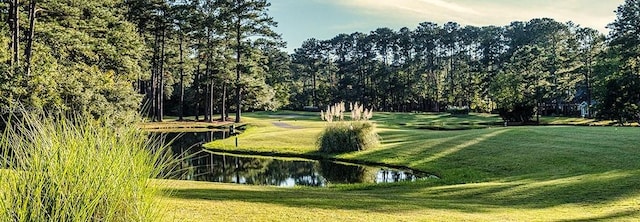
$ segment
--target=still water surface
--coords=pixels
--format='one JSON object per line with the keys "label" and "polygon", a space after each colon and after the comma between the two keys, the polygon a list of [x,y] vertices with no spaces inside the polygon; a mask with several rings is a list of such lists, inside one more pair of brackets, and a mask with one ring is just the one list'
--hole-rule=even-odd
{"label": "still water surface", "polygon": [[341,163],[330,161],[321,161],[298,159],[289,159],[255,156],[239,156],[227,154],[219,154],[206,151],[196,144],[220,139],[226,136],[225,131],[210,131],[212,132],[166,133],[159,134],[167,141],[173,141],[171,148],[174,156],[181,160],[174,165],[172,179],[260,185],[272,185],[284,187],[303,186],[314,186],[319,187],[331,184],[374,183],[388,183],[404,181],[415,181],[421,179],[434,178],[434,176],[377,166],[367,166]]}

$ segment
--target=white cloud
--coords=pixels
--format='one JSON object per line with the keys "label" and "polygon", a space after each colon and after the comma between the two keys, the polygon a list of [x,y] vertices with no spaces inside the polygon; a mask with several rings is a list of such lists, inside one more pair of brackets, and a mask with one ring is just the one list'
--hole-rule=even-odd
{"label": "white cloud", "polygon": [[386,12],[392,14],[396,14],[393,16],[406,16],[408,15],[403,13],[415,14],[413,16],[421,14],[439,14],[442,12],[470,14],[475,15],[480,15],[478,12],[471,8],[459,4],[453,3],[443,0],[345,0],[347,1],[339,0],[333,0],[334,3],[343,5],[363,10],[370,13]]}
{"label": "white cloud", "polygon": [[571,21],[578,24],[606,32],[605,26],[615,19],[614,9],[619,5],[625,0],[521,0],[517,1],[507,0],[330,0],[330,2],[357,10],[358,12],[388,20],[393,20],[397,23],[404,23],[404,26],[413,26],[424,21],[431,21],[441,23],[452,21],[467,25],[505,25],[513,21],[527,21],[533,18],[548,17],[562,22]]}
{"label": "white cloud", "polygon": [[482,15],[477,12],[471,8],[460,5],[455,3],[449,2],[442,0],[417,0],[428,4],[429,4],[436,7],[450,10],[455,12],[476,15]]}

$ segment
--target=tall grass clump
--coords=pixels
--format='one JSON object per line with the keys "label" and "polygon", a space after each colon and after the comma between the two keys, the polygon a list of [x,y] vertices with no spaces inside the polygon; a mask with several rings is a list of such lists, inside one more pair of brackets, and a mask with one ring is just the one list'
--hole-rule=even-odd
{"label": "tall grass clump", "polygon": [[45,117],[23,113],[22,117],[9,119],[0,141],[0,221],[154,221],[159,219],[159,206],[155,199],[160,189],[153,185],[152,181],[161,171],[160,166],[165,152],[161,148],[149,149],[152,144],[145,134],[134,126],[108,127],[90,118],[75,118]]}
{"label": "tall grass clump", "polygon": [[327,122],[327,126],[323,130],[318,139],[318,147],[321,152],[330,153],[339,153],[365,150],[379,145],[379,137],[375,131],[375,124],[369,121],[373,115],[373,111],[365,108],[357,103],[350,105],[350,119],[348,122],[345,117],[346,108],[344,102],[327,107],[326,112],[321,110],[321,118]]}

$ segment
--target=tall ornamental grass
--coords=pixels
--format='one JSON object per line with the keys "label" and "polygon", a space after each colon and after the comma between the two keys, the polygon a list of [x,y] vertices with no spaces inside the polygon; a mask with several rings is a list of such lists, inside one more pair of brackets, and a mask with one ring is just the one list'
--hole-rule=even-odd
{"label": "tall ornamental grass", "polygon": [[71,120],[67,118],[55,118],[24,114],[24,117],[10,119],[2,135],[0,143],[0,221],[154,221],[160,218],[159,207],[154,197],[161,191],[151,183],[152,178],[159,176],[161,163],[164,155],[163,148],[149,149],[151,147],[159,147],[142,132],[133,126],[115,128],[102,125],[97,121],[79,118]]}
{"label": "tall ornamental grass", "polygon": [[345,117],[346,108],[344,103],[339,103],[328,107],[326,111],[321,111],[321,115],[322,119],[328,122],[327,125],[318,138],[318,147],[321,152],[330,153],[340,153],[365,150],[379,145],[379,137],[376,131],[375,124],[369,121],[373,115],[373,111],[365,108],[357,103],[350,105],[350,121],[347,121]]}

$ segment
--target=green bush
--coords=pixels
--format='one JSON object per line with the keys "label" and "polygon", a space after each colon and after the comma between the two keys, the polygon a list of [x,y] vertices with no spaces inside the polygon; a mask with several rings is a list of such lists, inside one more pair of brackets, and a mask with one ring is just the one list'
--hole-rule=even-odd
{"label": "green bush", "polygon": [[535,113],[535,106],[533,105],[521,104],[515,104],[511,109],[503,108],[498,108],[498,111],[500,116],[504,121],[513,122],[517,122],[524,123],[529,122],[532,120]]}
{"label": "green bush", "polygon": [[159,219],[160,210],[156,200],[159,190],[151,182],[161,171],[162,148],[148,149],[153,146],[144,133],[133,126],[118,128],[105,127],[103,123],[86,118],[70,120],[66,118],[42,118],[37,115],[24,114],[19,121],[15,118],[9,122],[0,139],[0,168],[5,168],[0,170],[0,221],[153,221]]}
{"label": "green bush", "polygon": [[375,131],[375,125],[367,121],[358,121],[344,122],[340,122],[328,123],[318,139],[319,151],[327,153],[339,153],[365,150],[378,145],[379,143],[379,137]]}
{"label": "green bush", "polygon": [[468,106],[460,106],[462,107],[454,106],[448,106],[447,108],[447,112],[455,116],[465,116],[469,115],[470,110]]}

